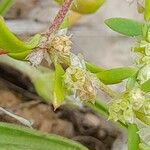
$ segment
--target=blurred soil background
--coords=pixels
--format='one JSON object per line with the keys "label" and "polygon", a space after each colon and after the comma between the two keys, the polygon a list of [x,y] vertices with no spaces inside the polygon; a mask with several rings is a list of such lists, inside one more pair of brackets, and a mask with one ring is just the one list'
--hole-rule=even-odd
{"label": "blurred soil background", "polygon": [[[37,96],[37,95],[31,82],[28,77],[4,64],[0,64],[0,106],[6,108],[14,113],[33,121],[33,127],[44,132],[58,134],[78,141],[85,145],[91,150],[127,150],[126,145],[126,135],[110,122],[94,113],[88,108],[70,108],[66,106],[60,107],[57,111],[53,112],[53,107],[41,102],[41,98]],[[113,17],[121,17],[130,18],[138,20],[142,20],[142,17],[136,12],[136,2],[130,5],[131,0],[107,0],[101,8],[101,9],[94,14],[82,16],[78,22],[69,30],[69,34],[73,34],[72,41],[73,39],[73,51],[76,53],[81,53],[88,60],[98,65],[109,68],[123,66],[132,64],[132,59],[130,53],[130,49],[133,44],[134,40],[120,35],[108,29],[104,23],[105,19]],[[44,31],[49,25],[57,13],[59,7],[53,0],[16,0],[13,6],[5,16],[6,22],[12,32],[13,32],[21,38],[26,39],[36,33]],[[13,119],[0,113],[0,121],[18,123]],[[118,86],[114,89],[119,90],[122,87]]]}

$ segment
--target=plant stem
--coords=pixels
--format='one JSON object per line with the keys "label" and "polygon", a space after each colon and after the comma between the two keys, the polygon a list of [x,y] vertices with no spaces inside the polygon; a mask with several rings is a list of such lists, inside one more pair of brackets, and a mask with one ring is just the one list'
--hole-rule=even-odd
{"label": "plant stem", "polygon": [[99,85],[100,90],[107,94],[112,98],[116,97],[117,93],[109,88],[109,87],[100,81],[99,82],[100,87]]}
{"label": "plant stem", "polygon": [[134,124],[129,124],[128,127],[128,150],[139,150],[139,146],[140,140],[139,136],[137,132],[138,130],[136,125]]}
{"label": "plant stem", "polygon": [[145,0],[145,9],[144,18],[146,21],[150,21],[150,0]]}
{"label": "plant stem", "polygon": [[58,13],[53,22],[46,33],[45,34],[49,37],[51,34],[56,32],[59,28],[62,23],[63,23],[64,19],[66,16],[72,4],[73,0],[65,0]]}
{"label": "plant stem", "polygon": [[[106,103],[101,100],[97,100],[99,99],[96,100],[94,105],[90,103],[87,103],[87,106],[92,109],[92,110],[98,114],[104,116],[102,117],[108,118],[109,114],[108,110],[108,106],[105,104]],[[120,127],[126,130],[127,130],[128,126],[123,123],[119,121],[117,122],[112,122],[115,123]]]}

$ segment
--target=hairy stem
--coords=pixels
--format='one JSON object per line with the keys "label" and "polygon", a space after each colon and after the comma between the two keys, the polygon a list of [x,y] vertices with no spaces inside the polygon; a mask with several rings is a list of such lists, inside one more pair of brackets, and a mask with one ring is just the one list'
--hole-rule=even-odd
{"label": "hairy stem", "polygon": [[64,19],[68,12],[70,8],[73,1],[74,0],[65,0],[58,13],[53,22],[46,33],[46,34],[48,37],[53,33],[57,31],[64,20]]}

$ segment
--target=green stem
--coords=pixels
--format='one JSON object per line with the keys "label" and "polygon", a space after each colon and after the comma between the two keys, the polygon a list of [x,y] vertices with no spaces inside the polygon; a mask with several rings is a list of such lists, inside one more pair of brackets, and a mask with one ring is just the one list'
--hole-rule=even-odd
{"label": "green stem", "polygon": [[150,0],[145,0],[145,9],[144,18],[146,21],[150,21]]}
{"label": "green stem", "polygon": [[102,82],[100,80],[99,83],[100,87],[99,85],[100,90],[107,94],[112,98],[116,97],[117,94],[118,93],[112,90],[106,85]]}
{"label": "green stem", "polygon": [[136,125],[134,124],[129,124],[128,127],[128,150],[139,150],[139,146],[140,140],[138,133],[137,134],[138,129]]}
{"label": "green stem", "polygon": [[[95,104],[94,105],[90,103],[86,103],[88,104],[86,105],[99,115],[101,116],[101,115],[106,118],[110,117],[109,116],[108,105],[107,107],[106,103],[102,102],[102,100],[96,100]],[[126,125],[120,121],[116,122],[115,122],[118,126],[126,130],[127,129],[127,125]]]}
{"label": "green stem", "polygon": [[9,9],[12,5],[14,1],[15,0],[2,0],[2,2],[0,4],[0,15],[4,15],[7,11],[8,9],[9,11]]}
{"label": "green stem", "polygon": [[108,116],[109,114],[107,105],[103,102],[101,101],[103,100],[96,100],[94,105],[90,103],[87,104],[87,106],[91,108],[93,110],[99,114],[103,115],[104,117],[108,118]]}

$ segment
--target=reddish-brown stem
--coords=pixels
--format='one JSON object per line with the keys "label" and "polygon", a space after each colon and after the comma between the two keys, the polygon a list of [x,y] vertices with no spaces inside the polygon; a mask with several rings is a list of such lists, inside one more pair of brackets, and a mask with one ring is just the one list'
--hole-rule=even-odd
{"label": "reddish-brown stem", "polygon": [[68,12],[73,1],[74,0],[65,0],[58,13],[53,22],[49,28],[49,29],[46,33],[46,34],[48,37],[53,33],[57,31],[62,23],[65,17]]}

